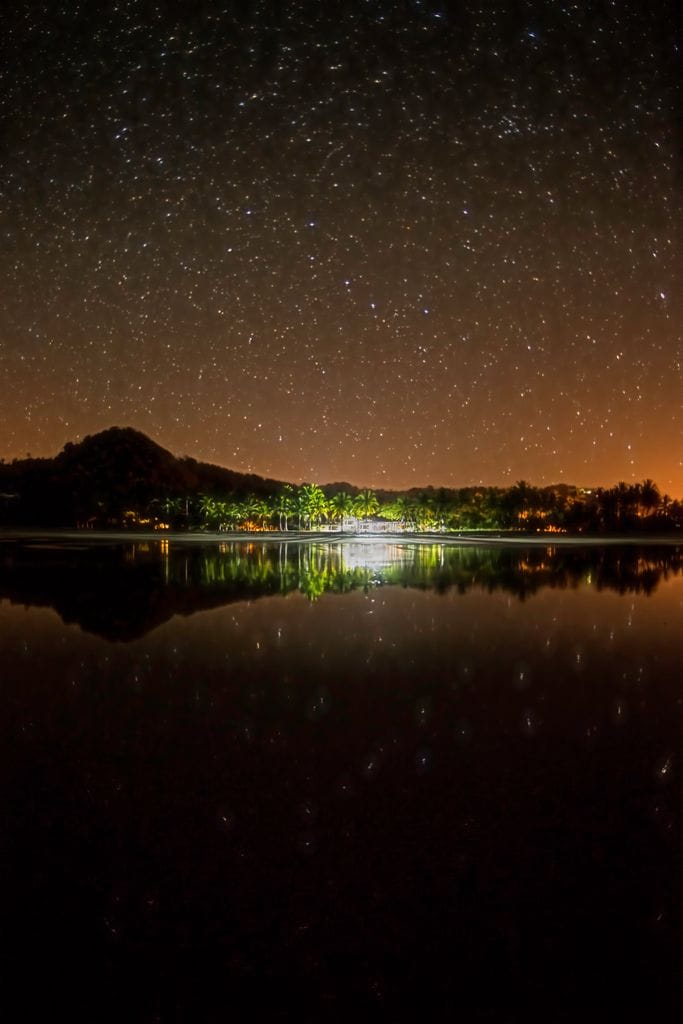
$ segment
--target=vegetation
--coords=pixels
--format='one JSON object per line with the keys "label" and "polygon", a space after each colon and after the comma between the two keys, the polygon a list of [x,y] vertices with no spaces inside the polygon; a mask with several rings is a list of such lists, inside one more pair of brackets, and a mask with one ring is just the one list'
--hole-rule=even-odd
{"label": "vegetation", "polygon": [[136,431],[113,428],[75,445],[69,445],[54,459],[27,459],[0,466],[0,524],[74,526],[83,528],[122,527],[167,530],[203,530],[212,532],[318,530],[442,533],[464,531],[485,532],[494,531],[590,533],[665,532],[680,529],[683,524],[683,504],[661,494],[652,479],[633,484],[620,483],[610,488],[583,489],[563,484],[539,489],[522,480],[508,488],[414,489],[404,493],[353,488],[350,484],[321,486],[310,482],[299,486],[237,473],[187,458],[179,459]]}

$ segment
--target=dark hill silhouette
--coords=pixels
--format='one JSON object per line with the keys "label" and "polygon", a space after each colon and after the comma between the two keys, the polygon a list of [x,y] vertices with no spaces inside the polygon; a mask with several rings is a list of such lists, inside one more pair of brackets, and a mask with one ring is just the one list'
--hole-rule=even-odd
{"label": "dark hill silhouette", "polygon": [[0,465],[0,514],[5,524],[69,526],[92,524],[113,525],[121,522],[127,509],[144,509],[153,501],[161,503],[185,499],[200,493],[242,496],[270,494],[281,486],[280,482],[255,475],[239,473],[187,457],[178,458],[142,433],[132,428],[113,427],[93,435],[88,435],[80,443],[67,443],[62,451],[54,458],[16,460],[8,465]]}

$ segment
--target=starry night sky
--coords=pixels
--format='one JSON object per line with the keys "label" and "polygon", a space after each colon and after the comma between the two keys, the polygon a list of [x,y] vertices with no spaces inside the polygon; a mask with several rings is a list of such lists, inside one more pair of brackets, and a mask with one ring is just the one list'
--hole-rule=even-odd
{"label": "starry night sky", "polygon": [[180,21],[166,3],[8,3],[1,11],[0,184],[0,456],[53,455],[67,442],[114,424],[135,426],[174,452],[281,478],[392,486],[575,482],[587,485],[652,477],[674,496],[683,495],[683,432],[680,73],[674,1],[596,3],[381,0],[182,4]]}

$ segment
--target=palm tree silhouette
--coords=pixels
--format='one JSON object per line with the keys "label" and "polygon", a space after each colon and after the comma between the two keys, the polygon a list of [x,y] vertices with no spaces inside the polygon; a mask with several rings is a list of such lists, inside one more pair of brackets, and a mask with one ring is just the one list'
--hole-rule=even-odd
{"label": "palm tree silhouette", "polygon": [[645,515],[650,514],[659,507],[661,500],[661,495],[657,484],[648,477],[639,486],[639,504],[641,509]]}

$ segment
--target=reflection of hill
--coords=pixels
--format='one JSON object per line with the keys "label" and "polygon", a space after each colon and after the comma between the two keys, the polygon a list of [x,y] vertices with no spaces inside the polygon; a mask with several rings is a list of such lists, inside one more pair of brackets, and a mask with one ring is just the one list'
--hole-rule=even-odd
{"label": "reflection of hill", "polygon": [[153,551],[144,551],[145,545],[59,549],[42,546],[13,550],[10,556],[0,548],[0,597],[29,606],[51,607],[68,624],[77,624],[86,631],[110,640],[127,641],[139,638],[177,614],[186,615],[262,595],[269,591],[257,585],[253,592],[241,583],[227,581],[219,587],[203,585],[196,558],[173,558],[173,572],[167,572],[167,560],[160,556],[159,545],[155,543]]}
{"label": "reflection of hill", "polygon": [[521,600],[544,588],[572,588],[587,586],[619,592],[652,593],[660,580],[683,570],[683,554],[676,549],[651,547],[551,548],[458,547],[439,545],[386,545],[355,543],[268,544],[226,543],[196,547],[160,541],[113,545],[9,543],[0,546],[0,596],[16,603],[53,608],[66,621],[107,639],[127,641],[141,636],[177,614],[185,615],[238,601],[297,591],[314,600],[326,593],[340,593],[382,585],[397,585],[444,593],[452,589],[464,594],[473,589],[508,592]]}

